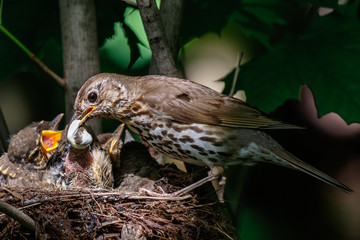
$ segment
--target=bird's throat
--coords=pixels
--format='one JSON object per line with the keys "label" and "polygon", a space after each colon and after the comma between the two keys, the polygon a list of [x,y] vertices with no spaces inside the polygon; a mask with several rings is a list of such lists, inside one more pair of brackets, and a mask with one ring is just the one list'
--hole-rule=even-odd
{"label": "bird's throat", "polygon": [[71,149],[69,152],[68,160],[70,165],[77,164],[80,166],[80,167],[85,169],[90,167],[92,163],[93,159],[93,158],[88,148],[84,149],[79,149],[71,148]]}

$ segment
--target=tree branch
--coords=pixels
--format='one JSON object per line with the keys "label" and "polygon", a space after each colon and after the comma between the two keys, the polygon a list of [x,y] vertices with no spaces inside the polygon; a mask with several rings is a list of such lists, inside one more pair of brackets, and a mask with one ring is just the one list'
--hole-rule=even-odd
{"label": "tree branch", "polygon": [[[88,78],[100,72],[100,68],[98,48],[95,6],[95,0],[59,0],[61,29],[63,50],[64,71],[67,81],[66,80],[65,103],[66,121],[69,121],[73,113],[73,105],[78,91]],[[97,134],[100,132],[101,124],[100,120],[92,120],[91,126]]]}
{"label": "tree branch", "polygon": [[239,78],[240,68],[241,62],[244,55],[244,52],[242,51],[238,53],[235,69],[235,71],[234,75],[231,89],[229,94],[230,98],[231,96],[232,98],[235,93],[235,89],[237,84],[238,76]]}
{"label": "tree branch", "polygon": [[[34,61],[44,72],[57,81],[58,84],[62,87],[66,86],[65,85],[65,79],[62,78],[55,73],[46,66],[40,59],[36,57],[34,53],[33,53],[23,44],[11,33],[0,23],[0,31],[2,32],[20,48],[30,57],[30,59]],[[1,4],[1,8],[2,10],[2,6]]]}
{"label": "tree branch", "polygon": [[15,220],[21,223],[24,227],[33,232],[34,232],[37,239],[44,239],[40,234],[37,229],[36,224],[36,222],[30,217],[23,212],[9,204],[1,200],[0,201],[0,211],[4,213]]}
{"label": "tree branch", "polygon": [[[184,5],[184,0],[167,0],[165,1],[161,1],[160,11],[160,15],[165,32],[168,43],[175,65],[177,60],[178,55],[180,46],[179,45],[179,39],[180,31],[182,20]],[[149,74],[157,74],[156,69],[155,61],[153,56],[150,63]],[[184,77],[181,71],[178,72],[181,74],[181,77]]]}
{"label": "tree branch", "polygon": [[175,66],[175,62],[168,42],[162,22],[159,11],[156,4],[155,0],[137,0],[137,3],[150,47],[152,52],[152,56],[156,66],[156,73],[160,75],[180,77],[179,73]]}

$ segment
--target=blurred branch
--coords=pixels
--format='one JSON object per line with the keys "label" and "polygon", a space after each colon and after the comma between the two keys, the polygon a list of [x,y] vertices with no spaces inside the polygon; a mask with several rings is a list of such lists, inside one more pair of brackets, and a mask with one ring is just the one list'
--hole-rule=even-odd
{"label": "blurred branch", "polygon": [[36,222],[30,217],[23,212],[9,204],[1,200],[0,201],[0,211],[4,213],[15,220],[21,223],[24,227],[33,232],[34,232],[37,239],[44,239],[39,233],[36,226]]}
{"label": "blurred branch", "polygon": [[1,107],[0,108],[0,142],[2,146],[0,146],[0,156],[2,153],[2,148],[4,152],[6,152],[8,148],[9,130],[2,112]]}
{"label": "blurred branch", "polygon": [[[65,86],[65,79],[64,79],[60,77],[46,66],[39,58],[38,59],[34,53],[33,53],[23,44],[12,34],[2,25],[2,21],[0,19],[0,31],[2,32],[19,47],[30,57],[30,59],[34,61],[44,72],[57,81],[60,86],[63,87]],[[2,9],[3,0],[1,3],[0,10],[0,14]]]}
{"label": "blurred branch", "polygon": [[167,39],[158,8],[156,4],[155,0],[137,0],[138,7],[142,20],[149,43],[152,52],[152,56],[156,66],[156,73],[160,75],[171,76],[179,77],[180,75],[178,71],[175,66],[175,62],[172,56],[171,50]]}
{"label": "blurred branch", "polygon": [[3,4],[4,0],[1,0],[0,5],[0,25],[2,25],[2,16]]}
{"label": "blurred branch", "polygon": [[244,52],[242,51],[238,53],[237,60],[235,68],[235,71],[232,83],[232,85],[229,95],[231,97],[235,94],[235,90],[238,78],[240,71],[240,67],[242,59],[244,55]]}

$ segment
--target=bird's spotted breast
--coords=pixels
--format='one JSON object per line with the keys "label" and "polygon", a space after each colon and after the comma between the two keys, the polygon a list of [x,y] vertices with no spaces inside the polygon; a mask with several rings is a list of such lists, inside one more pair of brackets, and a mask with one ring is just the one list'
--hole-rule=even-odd
{"label": "bird's spotted breast", "polygon": [[[183,124],[161,119],[150,119],[144,116],[138,116],[127,123],[130,129],[140,136],[143,141],[144,141],[157,151],[162,153],[170,157],[194,164],[211,167],[215,165],[226,165],[227,158],[233,157],[234,153],[225,148],[227,141],[223,139],[218,139],[216,135],[225,135],[222,133],[215,132],[212,128],[207,125],[194,123],[190,125]],[[216,131],[222,131],[221,128]]]}

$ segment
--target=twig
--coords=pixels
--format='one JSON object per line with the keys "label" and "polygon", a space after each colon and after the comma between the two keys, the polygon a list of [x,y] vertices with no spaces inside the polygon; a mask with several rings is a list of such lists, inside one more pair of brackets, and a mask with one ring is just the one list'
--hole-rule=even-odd
{"label": "twig", "polygon": [[94,193],[90,191],[89,192],[90,194],[92,199],[97,205],[98,206],[101,213],[102,214],[103,214],[103,210],[99,203],[98,202],[94,197]]}
{"label": "twig", "polygon": [[188,199],[192,197],[191,195],[187,195],[178,197],[169,197],[163,196],[165,197],[148,196],[136,195],[140,193],[134,192],[127,192],[123,193],[117,192],[92,192],[90,193],[83,193],[65,194],[49,197],[48,198],[34,201],[31,202],[31,205],[35,205],[40,204],[43,202],[48,201],[52,201],[56,200],[61,199],[61,201],[67,201],[70,199],[80,198],[85,197],[90,197],[94,199],[95,200],[94,196],[118,196],[119,198],[119,202],[121,199],[138,200],[152,200],[173,201],[182,201]]}
{"label": "twig", "polygon": [[114,221],[110,221],[101,223],[101,228],[111,225],[119,223],[125,223],[125,221],[123,220],[112,220]]}
{"label": "twig", "polygon": [[32,53],[33,54],[29,55],[30,59],[34,61],[43,71],[51,77],[56,80],[56,81],[61,87],[65,87],[66,79],[59,76],[45,65],[40,59],[36,57],[36,55]]}
{"label": "twig", "polygon": [[238,55],[237,58],[237,60],[235,70],[234,76],[231,89],[229,95],[231,98],[235,93],[235,88],[237,83],[239,72],[240,74],[240,67],[242,59],[244,54],[242,50]]}
{"label": "twig", "polygon": [[128,198],[126,199],[139,200],[155,200],[172,201],[180,201],[188,199],[192,197],[191,195],[187,195],[178,197],[170,197],[164,196],[166,197],[158,196],[160,197],[154,196],[145,196],[135,195],[131,195],[125,198]]}
{"label": "twig", "polygon": [[12,191],[4,186],[1,186],[0,189],[5,191],[9,193],[13,196],[18,199],[23,203],[24,200],[22,195],[14,191]]}
{"label": "twig", "polygon": [[26,228],[31,231],[35,233],[35,237],[36,235],[39,239],[43,239],[42,238],[39,233],[36,226],[36,222],[30,217],[23,212],[9,204],[1,200],[0,201],[0,211],[4,213],[15,220],[19,222]]}
{"label": "twig", "polygon": [[137,0],[138,7],[142,20],[149,43],[155,63],[157,71],[156,71],[158,75],[172,76],[179,77],[180,75],[175,66],[175,62],[172,55],[166,36],[165,31],[161,19],[159,11],[156,4],[155,0]]}
{"label": "twig", "polygon": [[0,31],[2,32],[20,48],[29,56],[31,60],[35,62],[44,72],[57,81],[60,86],[63,87],[65,86],[65,79],[60,77],[46,66],[40,59],[36,57],[34,53],[33,53],[23,44],[11,33],[3,26],[2,21],[3,0],[2,0],[0,6]]}
{"label": "twig", "polygon": [[231,236],[222,230],[218,227],[213,227],[213,228],[228,238],[228,239],[233,240],[234,240]]}

